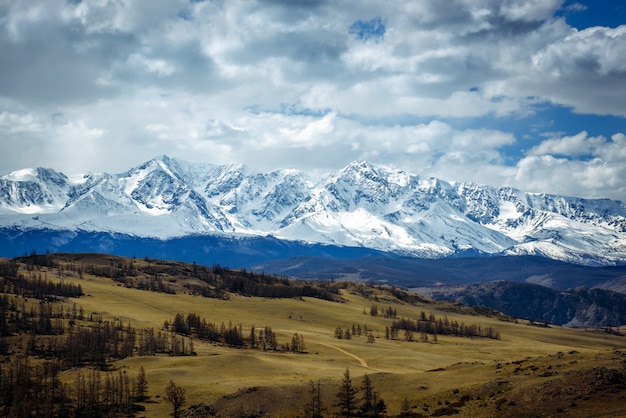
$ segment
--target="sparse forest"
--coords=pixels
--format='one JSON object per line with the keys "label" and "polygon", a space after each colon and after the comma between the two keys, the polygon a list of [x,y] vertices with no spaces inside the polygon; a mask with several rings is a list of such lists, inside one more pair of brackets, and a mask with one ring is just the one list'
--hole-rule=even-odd
{"label": "sparse forest", "polygon": [[[549,382],[552,377],[568,382],[568,373],[582,383],[562,391],[582,393],[581,398],[566,398],[553,412],[571,410],[601,389],[611,398],[624,395],[625,372],[607,367],[615,361],[625,361],[626,354],[614,349],[599,367],[600,352],[592,352],[593,369],[582,369],[584,358],[577,350],[566,349],[553,358],[545,355],[557,344],[570,344],[580,338],[584,347],[621,344],[619,328],[615,333],[601,332],[597,343],[552,327],[529,327],[493,311],[450,304],[442,306],[398,288],[361,283],[297,282],[269,275],[144,258],[139,260],[103,255],[84,254],[68,255],[34,254],[0,262],[0,415],[8,417],[37,417],[224,416],[272,416],[271,411],[291,410],[286,416],[322,417],[331,416],[432,416],[461,413],[480,417],[484,409],[494,414],[522,407],[535,410],[514,392],[517,380],[535,376]],[[543,345],[541,356],[523,359],[510,358],[515,346],[507,336],[523,325],[523,335],[542,333],[533,343]],[[437,376],[461,376],[470,368],[482,376],[493,374],[494,386],[486,379],[485,388],[472,386],[433,391],[441,382]],[[565,333],[564,343],[555,342],[552,332]],[[450,360],[467,356],[485,360],[457,362]],[[232,384],[213,391],[225,377]],[[125,312],[133,304],[136,297],[142,308]],[[464,381],[450,377],[451,386]],[[507,328],[502,336],[495,323]],[[341,376],[338,365],[349,365]],[[256,383],[245,386],[250,377]],[[436,344],[413,344],[418,341]]]}
{"label": "sparse forest", "polygon": [[486,327],[476,324],[465,325],[465,323],[454,320],[450,321],[446,315],[443,319],[437,318],[431,312],[427,317],[426,312],[422,311],[419,319],[415,320],[402,318],[393,320],[391,327],[386,331],[386,337],[397,340],[399,331],[404,331],[406,340],[413,341],[412,334],[415,333],[434,336],[441,335],[455,336],[460,337],[500,339],[500,332],[492,327]]}
{"label": "sparse forest", "polygon": [[295,333],[289,342],[280,346],[275,333],[269,325],[258,329],[252,325],[246,334],[241,324],[234,325],[230,320],[227,325],[222,321],[219,326],[215,322],[210,322],[194,313],[190,313],[186,315],[177,312],[174,318],[173,322],[165,321],[164,325],[164,329],[169,330],[181,335],[191,336],[197,339],[210,342],[223,344],[230,347],[269,350],[279,350],[300,353],[304,352],[305,345],[304,341],[304,337]]}
{"label": "sparse forest", "polygon": [[[401,333],[405,341],[417,341],[416,334],[420,335],[423,342],[429,342],[428,335],[432,336],[433,342],[437,342],[437,336],[442,335],[459,337],[500,339],[500,331],[492,327],[486,327],[476,324],[467,325],[454,320],[450,321],[446,315],[443,319],[437,318],[432,312],[428,315],[421,310],[419,319],[415,320],[403,318],[396,318],[397,312],[395,307],[389,306],[383,309],[385,318],[394,318],[390,326],[385,326],[385,340],[399,340]],[[348,340],[365,335],[369,343],[375,343],[375,338],[371,328],[365,324],[361,325],[354,324],[344,328],[340,326],[336,327],[334,331],[335,338]],[[370,308],[369,315],[378,316],[379,307],[375,304]]]}
{"label": "sparse forest", "polygon": [[[137,355],[191,355],[194,349],[190,339],[165,331],[150,329],[135,330],[128,322],[103,320],[99,313],[86,314],[75,302],[70,305],[66,302],[69,297],[78,298],[84,295],[80,286],[58,279],[64,272],[50,257],[33,255],[25,260],[25,274],[19,271],[16,259],[0,263],[0,354],[6,356],[6,361],[0,365],[0,410],[8,417],[36,416],[65,417],[130,416],[141,408],[134,402],[146,400],[146,375],[139,376],[139,385],[125,373],[112,371],[111,365],[114,361]],[[61,383],[59,373],[72,368],[87,368],[80,372],[73,383]],[[57,281],[42,277],[42,267],[56,270]]]}
{"label": "sparse forest", "polygon": [[308,297],[314,297],[332,301],[339,300],[339,291],[323,281],[307,282],[297,282],[286,278],[243,270],[233,270],[218,264],[208,267],[194,263],[190,265],[184,263],[151,259],[146,257],[143,264],[138,266],[131,260],[123,260],[111,261],[108,266],[96,265],[88,263],[79,263],[72,267],[81,274],[83,272],[102,277],[108,277],[125,286],[145,290],[169,293],[176,293],[175,289],[169,282],[182,278],[186,280],[184,291],[205,297],[222,299],[227,298],[229,293],[253,297],[281,298]]}
{"label": "sparse forest", "polygon": [[[104,319],[100,313],[87,313],[75,302],[68,304],[68,299],[85,296],[80,285],[64,281],[64,277],[77,276],[81,279],[86,275],[109,278],[127,287],[170,294],[176,293],[172,278],[195,279],[195,284],[186,283],[181,290],[205,297],[228,299],[229,293],[258,297],[279,298],[314,297],[329,300],[338,300],[340,292],[322,283],[299,283],[269,275],[235,271],[216,265],[211,268],[201,266],[145,259],[147,265],[135,266],[134,260],[111,261],[106,265],[81,262],[58,263],[51,254],[39,255],[33,252],[30,256],[0,262],[0,355],[6,356],[7,362],[0,366],[2,402],[0,406],[5,416],[28,416],[31,412],[38,416],[130,416],[142,407],[134,403],[146,400],[147,377],[143,373],[137,378],[139,384],[125,374],[113,372],[112,362],[134,356],[194,356],[194,339],[233,347],[299,353],[305,352],[305,338],[297,333],[281,345],[270,326],[249,329],[245,335],[241,324],[233,325],[231,321],[218,324],[192,313],[175,315],[173,320],[165,320],[162,329],[146,328],[137,329],[119,319]],[[72,368],[85,368],[71,385],[58,380],[59,373]],[[176,415],[180,406],[174,394],[169,394],[176,405]]]}

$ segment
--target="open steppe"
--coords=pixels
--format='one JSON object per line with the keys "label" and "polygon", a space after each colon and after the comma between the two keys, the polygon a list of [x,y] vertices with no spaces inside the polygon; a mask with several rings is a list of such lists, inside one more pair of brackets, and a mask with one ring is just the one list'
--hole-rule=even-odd
{"label": "open steppe", "polygon": [[[228,293],[228,299],[202,297],[189,290],[195,280],[184,274],[191,266],[181,267],[180,273],[154,273],[175,290],[175,294],[135,289],[105,277],[73,270],[80,265],[158,265],[158,261],[145,259],[134,260],[95,254],[65,254],[52,256],[59,267],[40,267],[37,273],[48,279],[80,284],[85,296],[66,299],[67,309],[75,303],[87,314],[98,313],[104,321],[129,323],[136,329],[149,328],[162,329],[165,321],[172,322],[176,314],[194,313],[213,322],[241,325],[244,335],[248,335],[252,326],[258,329],[268,326],[276,333],[279,345],[288,344],[295,332],[304,339],[304,349],[301,353],[233,347],[193,339],[195,356],[135,356],[113,362],[111,369],[135,376],[143,365],[147,377],[149,398],[137,416],[166,417],[172,413],[172,405],[164,400],[165,388],[170,380],[186,390],[182,416],[207,416],[210,411],[218,416],[304,417],[311,382],[320,383],[324,416],[336,416],[336,395],[344,372],[348,369],[354,385],[359,387],[365,373],[371,378],[375,390],[387,405],[387,415],[428,416],[560,416],[626,416],[626,337],[591,329],[573,329],[550,326],[530,326],[526,320],[514,321],[499,315],[484,316],[469,308],[418,298],[410,303],[399,299],[386,287],[344,282],[332,283],[340,292],[342,302],[311,298],[260,298]],[[369,315],[373,304],[380,311],[393,307],[398,317],[418,319],[422,312],[462,323],[498,329],[500,339],[445,336],[415,335],[414,341],[406,341],[403,333],[395,340],[386,338],[392,318]],[[349,339],[336,339],[335,328],[351,329],[353,324],[369,329],[375,340],[356,335]],[[72,382],[80,370],[73,369],[61,372],[61,381]]]}

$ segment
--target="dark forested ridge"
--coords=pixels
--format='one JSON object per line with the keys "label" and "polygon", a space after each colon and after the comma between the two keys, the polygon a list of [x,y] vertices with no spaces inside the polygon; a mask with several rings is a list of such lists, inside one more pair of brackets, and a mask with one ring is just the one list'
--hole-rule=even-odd
{"label": "dark forested ridge", "polygon": [[338,279],[371,281],[405,287],[430,287],[442,284],[467,284],[501,280],[524,282],[537,280],[549,287],[562,290],[582,286],[589,288],[603,286],[607,289],[611,289],[612,281],[626,276],[626,265],[598,267],[583,266],[549,259],[537,256],[494,256],[472,257],[452,257],[436,259],[425,259],[405,257],[383,257],[375,256],[357,257],[346,259],[302,256],[274,260],[259,264],[254,267],[279,274],[285,274],[302,279],[316,278],[323,279]]}
{"label": "dark forested ridge", "polygon": [[[32,270],[36,267],[48,267],[55,268],[59,277],[66,273],[88,274],[112,279],[125,286],[139,289],[170,293],[183,292],[214,298],[228,298],[228,293],[245,296],[277,298],[314,297],[329,300],[339,300],[338,291],[324,281],[296,281],[283,277],[244,270],[236,270],[216,264],[209,267],[195,263],[187,263],[176,261],[159,260],[145,257],[140,260],[122,257],[92,253],[83,253],[75,254],[65,253],[40,255],[33,253],[28,256],[19,257],[0,263],[0,270],[6,270],[14,282],[19,282],[23,275],[17,275],[17,263],[22,263]],[[40,271],[37,277],[42,277]],[[74,296],[67,294],[63,296]]]}
{"label": "dark forested ridge", "polygon": [[625,286],[612,283],[617,279],[626,276],[626,265],[595,267],[574,264],[538,256],[502,256],[463,252],[450,257],[435,259],[425,259],[400,256],[396,254],[359,247],[347,247],[280,240],[272,236],[235,238],[198,235],[163,240],[120,234],[78,231],[74,232],[42,229],[24,231],[14,228],[0,228],[0,256],[11,257],[20,256],[34,248],[42,254],[48,251],[55,253],[66,252],[92,252],[112,254],[131,258],[135,256],[184,261],[190,264],[195,261],[200,265],[210,266],[219,264],[233,268],[294,278],[301,280],[331,279],[371,281],[409,288],[433,286],[438,283],[451,284],[466,284],[499,280],[522,282],[540,278],[543,285],[562,290],[582,286],[590,288],[599,287],[619,291]]}
{"label": "dark forested ridge", "polygon": [[18,228],[0,228],[0,257],[14,257],[23,255],[34,249],[42,254],[46,252],[59,253],[79,253],[92,252],[129,257],[138,256],[183,261],[189,263],[195,261],[200,264],[211,265],[218,263],[239,269],[262,264],[268,261],[303,255],[328,259],[351,259],[365,257],[395,257],[391,254],[362,247],[346,247],[281,240],[272,236],[258,237],[227,237],[204,235],[192,235],[164,240],[117,233],[74,231],[62,231],[46,229],[22,230]]}
{"label": "dark forested ridge", "polygon": [[436,299],[459,302],[471,306],[483,306],[500,311],[510,316],[545,323],[560,325],[606,327],[616,327],[626,324],[626,295],[619,293],[601,289],[594,289],[578,288],[561,291],[530,283],[518,283],[507,281],[497,281],[493,282],[473,284],[464,287],[448,290],[444,288],[431,294]]}

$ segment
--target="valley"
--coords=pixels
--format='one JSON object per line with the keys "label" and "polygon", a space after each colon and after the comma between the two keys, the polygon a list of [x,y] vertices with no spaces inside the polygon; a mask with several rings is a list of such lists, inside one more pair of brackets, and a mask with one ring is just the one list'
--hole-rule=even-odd
{"label": "valley", "polygon": [[[597,329],[574,329],[555,326],[532,326],[489,310],[478,310],[447,302],[438,302],[391,287],[341,281],[320,283],[308,282],[312,289],[328,289],[329,298],[303,296],[261,297],[245,294],[248,290],[216,292],[216,285],[198,279],[203,271],[229,287],[244,278],[294,288],[298,284],[283,278],[262,278],[249,272],[237,272],[217,266],[207,267],[191,264],[96,254],[41,254],[37,263],[27,257],[14,260],[23,277],[80,285],[84,296],[45,301],[7,293],[7,299],[35,307],[45,304],[63,307],[67,315],[74,307],[84,313],[84,320],[75,320],[74,331],[96,326],[86,319],[95,314],[103,323],[133,328],[140,342],[143,330],[165,331],[165,323],[175,325],[177,313],[186,316],[192,313],[210,322],[230,324],[240,328],[246,342],[238,347],[179,334],[188,350],[191,341],[194,355],[174,355],[166,353],[139,356],[136,348],[131,356],[118,359],[108,357],[106,368],[89,363],[61,371],[58,377],[71,394],[81,372],[85,377],[98,368],[102,381],[109,374],[123,373],[134,380],[142,367],[148,382],[147,398],[135,416],[169,416],[173,406],[165,400],[165,389],[171,380],[184,389],[186,397],[181,416],[230,416],[305,417],[312,382],[320,384],[320,399],[326,410],[323,416],[333,416],[341,410],[335,405],[343,374],[348,369],[354,385],[359,387],[366,373],[387,408],[386,416],[486,416],[614,416],[626,413],[623,400],[626,395],[626,337],[609,334]],[[397,317],[417,320],[423,316],[499,331],[499,339],[416,333],[410,337],[402,329],[394,339],[385,335],[393,320],[382,313],[395,310]],[[276,349],[250,347],[247,339],[253,327],[258,331],[271,327],[278,344]],[[28,334],[16,333],[4,337],[8,344],[7,364],[27,345]],[[340,340],[335,333],[339,326],[343,330],[369,330]],[[289,347],[296,333],[303,343],[295,352]],[[200,288],[211,288],[213,297],[200,296]],[[148,290],[148,283],[162,283],[161,290]],[[38,346],[53,337],[41,335],[36,342]],[[34,355],[32,365],[46,360]],[[174,335],[170,327],[166,335]]]}

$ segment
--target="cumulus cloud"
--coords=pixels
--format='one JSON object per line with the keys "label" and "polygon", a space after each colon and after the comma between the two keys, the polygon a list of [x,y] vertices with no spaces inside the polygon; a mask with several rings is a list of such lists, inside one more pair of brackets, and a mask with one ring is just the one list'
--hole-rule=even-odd
{"label": "cumulus cloud", "polygon": [[[573,136],[566,136],[547,139],[538,145],[529,150],[528,155],[519,161],[506,183],[531,191],[580,196],[596,198],[607,197],[623,200],[626,187],[622,179],[626,176],[626,136],[622,134],[615,134],[609,139],[602,136],[590,137],[587,132],[583,131]],[[574,158],[582,156],[586,158],[580,159]]]}
{"label": "cumulus cloud", "polygon": [[534,147],[530,150],[530,154],[535,155],[555,155],[576,157],[581,156],[594,154],[596,150],[606,144],[606,140],[603,136],[593,137],[589,137],[587,131],[583,131],[575,135],[549,139]]}
{"label": "cumulus cloud", "polygon": [[[158,154],[219,163],[238,161],[263,169],[290,167],[312,170],[334,170],[354,159],[365,159],[451,180],[466,180],[582,195],[625,197],[619,165],[624,162],[624,135],[617,132],[609,139],[592,130],[545,138],[546,132],[538,132],[534,142],[524,145],[519,134],[506,125],[532,125],[538,104],[564,106],[578,113],[626,116],[626,26],[576,29],[557,16],[564,0],[469,0],[405,2],[400,0],[292,1],[226,1],[153,0],[149,5],[139,0],[68,1],[64,0],[0,0],[0,165],[7,171],[29,165],[43,165],[65,170],[122,170]],[[584,5],[575,2],[567,8],[583,13]]]}
{"label": "cumulus cloud", "polygon": [[572,161],[565,158],[561,158],[548,155],[536,156],[532,155],[520,160],[512,177],[508,180],[509,184],[515,187],[523,185],[524,190],[573,196],[580,196],[590,198],[602,198],[607,197],[622,200],[626,189],[622,180],[626,174],[626,168],[623,160],[618,164],[613,164],[597,159],[586,161]]}
{"label": "cumulus cloud", "polygon": [[626,25],[615,28],[593,27],[579,31],[571,28],[568,35],[549,44],[534,53],[532,60],[534,66],[531,70],[534,80],[529,87],[543,89],[545,97],[552,102],[573,107],[578,113],[607,114],[626,116],[626,107],[620,97],[626,96],[626,60],[622,57],[626,56]]}

